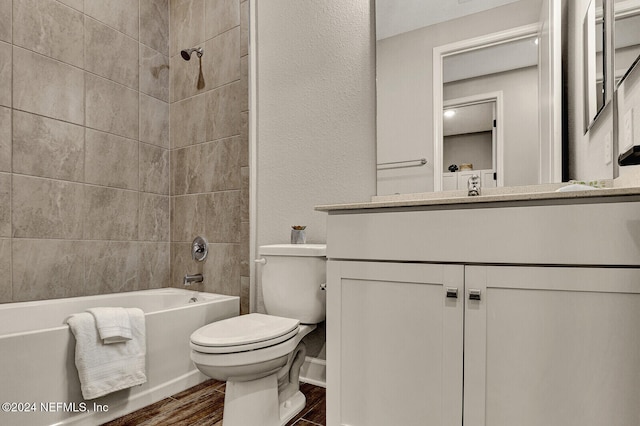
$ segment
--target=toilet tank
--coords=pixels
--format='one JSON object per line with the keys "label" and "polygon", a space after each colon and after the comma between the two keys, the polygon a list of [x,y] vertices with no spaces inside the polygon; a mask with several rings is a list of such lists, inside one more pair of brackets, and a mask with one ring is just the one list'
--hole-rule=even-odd
{"label": "toilet tank", "polygon": [[321,289],[321,285],[326,283],[326,244],[279,244],[273,245],[260,246],[259,255],[267,261],[262,267],[261,281],[265,308],[268,314],[297,319],[306,324],[314,324],[324,321],[326,314],[326,292]]}

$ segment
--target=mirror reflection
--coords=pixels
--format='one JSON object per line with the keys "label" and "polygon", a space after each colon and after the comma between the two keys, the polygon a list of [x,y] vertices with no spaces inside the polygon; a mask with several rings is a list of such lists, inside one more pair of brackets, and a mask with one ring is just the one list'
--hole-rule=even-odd
{"label": "mirror reflection", "polygon": [[614,3],[615,52],[614,57],[615,75],[616,87],[622,78],[640,56],[640,0],[616,0]]}
{"label": "mirror reflection", "polygon": [[585,133],[592,126],[598,115],[605,106],[606,96],[605,74],[606,70],[604,46],[605,41],[604,9],[602,0],[591,0],[584,18],[583,29],[584,42],[583,43],[584,50],[585,112]]}

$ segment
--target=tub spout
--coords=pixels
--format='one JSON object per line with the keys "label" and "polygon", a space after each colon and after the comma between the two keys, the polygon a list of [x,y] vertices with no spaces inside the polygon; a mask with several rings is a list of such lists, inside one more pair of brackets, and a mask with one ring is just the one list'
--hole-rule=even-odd
{"label": "tub spout", "polygon": [[192,275],[186,274],[184,277],[184,286],[188,286],[192,283],[198,283],[203,282],[203,276],[202,274],[198,274]]}

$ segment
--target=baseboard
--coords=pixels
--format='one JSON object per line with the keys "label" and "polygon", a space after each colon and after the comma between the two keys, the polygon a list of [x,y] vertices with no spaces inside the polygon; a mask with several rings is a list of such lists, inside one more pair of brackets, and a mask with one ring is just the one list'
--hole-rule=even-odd
{"label": "baseboard", "polygon": [[306,383],[326,388],[326,360],[312,357],[306,357],[300,371],[300,380]]}

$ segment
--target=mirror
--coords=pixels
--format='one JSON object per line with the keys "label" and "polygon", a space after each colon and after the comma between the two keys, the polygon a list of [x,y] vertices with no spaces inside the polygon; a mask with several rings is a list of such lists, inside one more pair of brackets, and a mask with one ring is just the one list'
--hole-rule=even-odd
{"label": "mirror", "polygon": [[[483,176],[482,186],[515,186],[560,181],[562,176],[562,104],[554,90],[562,90],[560,67],[562,60],[559,39],[560,16],[554,16],[553,0],[482,0],[435,3],[421,0],[376,0],[377,74],[377,113],[378,195],[438,191],[462,187],[462,163]],[[451,131],[446,112],[486,102],[490,103],[497,129]],[[482,137],[469,137],[473,133],[485,133]],[[459,167],[455,172],[448,169],[453,165]]]}
{"label": "mirror", "polygon": [[586,133],[593,124],[605,105],[606,95],[606,85],[604,84],[606,76],[606,66],[604,50],[605,41],[605,25],[603,4],[602,0],[590,0],[583,22],[584,72],[585,93],[584,100],[585,104],[584,111],[585,115],[584,120]]}
{"label": "mirror", "polygon": [[633,66],[640,58],[640,0],[615,0],[614,5],[614,31],[615,50],[614,55],[614,70],[616,87],[618,87],[621,81]]}

